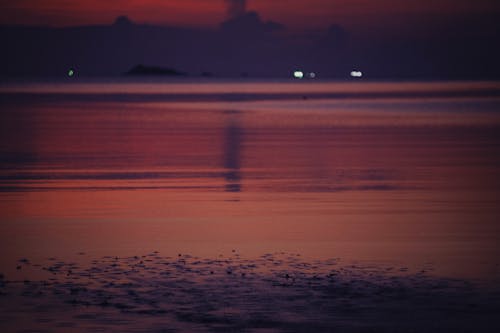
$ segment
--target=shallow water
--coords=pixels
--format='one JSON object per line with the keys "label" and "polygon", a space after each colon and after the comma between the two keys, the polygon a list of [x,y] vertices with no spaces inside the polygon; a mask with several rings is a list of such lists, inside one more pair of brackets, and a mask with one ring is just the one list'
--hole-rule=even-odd
{"label": "shallow water", "polygon": [[23,270],[39,270],[45,273],[44,280],[0,281],[0,321],[4,330],[15,332],[96,332],[106,331],[127,332],[260,332],[264,331],[277,332],[383,332],[387,331],[410,332],[496,332],[500,326],[496,315],[500,309],[500,290],[482,287],[463,280],[432,277],[433,265],[427,264],[415,273],[406,268],[382,265],[346,265],[338,258],[327,260],[305,260],[297,253],[268,253],[259,257],[245,258],[236,251],[212,259],[200,258],[180,253],[175,257],[166,257],[157,252],[131,257],[114,257],[88,258],[85,253],[80,253],[82,264],[50,258],[40,263],[23,260],[19,262]]}
{"label": "shallow water", "polygon": [[[406,267],[414,275],[429,266],[429,279],[456,279],[497,285],[500,275],[500,205],[500,84],[493,82],[425,83],[362,83],[320,82],[313,84],[286,82],[201,82],[25,83],[0,86],[0,271],[8,281],[47,281],[43,269],[28,269],[18,262],[22,257],[42,266],[49,257],[90,269],[81,252],[95,259],[106,256],[131,258],[155,251],[170,257],[188,253],[206,260],[238,252],[250,262],[269,252],[300,253],[304,263],[340,258],[345,265],[369,265],[382,272],[384,267]],[[225,290],[226,282],[215,285],[186,276],[202,290]],[[332,323],[319,318],[317,329],[332,330]],[[291,327],[269,323],[260,327],[286,331]],[[267,285],[256,292],[259,303],[271,287]],[[175,326],[194,321],[177,317]],[[259,273],[258,282],[268,279],[268,273]],[[150,280],[144,277],[138,285],[143,288]],[[193,322],[205,328],[203,318]],[[239,329],[232,323],[224,329]],[[72,291],[62,286],[64,295]],[[320,294],[318,300],[332,296]],[[7,282],[8,291],[15,285]],[[310,315],[304,322],[314,321]],[[45,303],[55,303],[43,297]],[[243,311],[240,305],[233,311]]]}

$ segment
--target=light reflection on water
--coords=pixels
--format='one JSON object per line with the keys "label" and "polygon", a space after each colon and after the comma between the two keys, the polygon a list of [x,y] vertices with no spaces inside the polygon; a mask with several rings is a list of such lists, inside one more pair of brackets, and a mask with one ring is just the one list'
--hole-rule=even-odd
{"label": "light reflection on water", "polygon": [[[8,272],[19,257],[46,257],[82,251],[103,255],[114,253],[126,255],[155,250],[171,253],[186,252],[210,256],[235,247],[251,256],[274,251],[298,252],[319,258],[340,257],[355,260],[396,260],[409,265],[431,261],[439,262],[443,270],[458,275],[498,275],[497,246],[499,239],[498,214],[500,117],[497,113],[500,102],[495,98],[457,97],[453,90],[441,83],[438,90],[447,92],[444,97],[414,98],[407,95],[374,99],[365,94],[362,100],[352,97],[342,99],[289,97],[270,101],[245,98],[186,101],[150,100],[142,87],[135,101],[81,97],[73,101],[56,94],[47,99],[29,95],[21,102],[4,94],[1,115],[0,172],[1,252],[10,254],[1,257],[1,269]],[[307,86],[307,94],[328,93],[328,86]],[[420,92],[430,90],[424,83],[414,83],[407,88]],[[223,88],[207,85],[203,94],[218,93]],[[365,88],[370,93],[377,92],[386,85]],[[232,91],[245,95],[245,88],[237,85]],[[351,84],[341,92],[357,93]],[[266,93],[256,85],[250,93]],[[273,94],[281,94],[273,85]]]}

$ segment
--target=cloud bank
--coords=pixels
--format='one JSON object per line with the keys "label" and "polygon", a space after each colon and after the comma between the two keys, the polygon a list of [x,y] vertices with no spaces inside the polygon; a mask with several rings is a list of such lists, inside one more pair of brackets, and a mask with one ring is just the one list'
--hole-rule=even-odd
{"label": "cloud bank", "polygon": [[229,18],[236,18],[245,14],[246,10],[246,0],[225,0],[225,1],[227,5],[227,13]]}

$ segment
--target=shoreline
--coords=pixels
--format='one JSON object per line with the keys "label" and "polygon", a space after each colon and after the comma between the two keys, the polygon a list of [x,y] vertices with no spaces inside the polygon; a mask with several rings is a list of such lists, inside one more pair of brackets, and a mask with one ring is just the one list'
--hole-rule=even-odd
{"label": "shoreline", "polygon": [[156,251],[150,254],[123,258],[110,256],[93,259],[86,265],[52,259],[42,263],[34,263],[22,258],[18,263],[22,270],[30,267],[46,272],[49,277],[40,281],[26,280],[10,281],[5,275],[0,281],[0,307],[3,313],[0,328],[7,331],[16,326],[16,332],[26,332],[30,329],[58,333],[58,329],[71,327],[72,331],[102,330],[116,332],[159,332],[164,329],[169,332],[198,331],[214,332],[225,331],[257,332],[264,329],[274,332],[304,332],[308,331],[375,332],[391,331],[408,332],[439,332],[459,329],[463,332],[492,332],[500,327],[500,321],[495,319],[500,307],[500,289],[482,286],[465,280],[431,276],[432,266],[413,273],[405,267],[374,265],[343,265],[339,259],[309,261],[302,259],[300,255],[283,253],[267,254],[251,259],[242,258],[236,251],[216,259],[205,259],[181,253],[176,257],[163,257]]}

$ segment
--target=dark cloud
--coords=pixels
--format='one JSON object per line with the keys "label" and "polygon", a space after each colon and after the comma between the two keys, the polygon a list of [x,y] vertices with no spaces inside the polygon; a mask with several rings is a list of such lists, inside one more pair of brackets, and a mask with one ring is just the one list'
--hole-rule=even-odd
{"label": "dark cloud", "polygon": [[324,41],[326,43],[332,46],[334,46],[338,48],[343,48],[347,46],[349,38],[349,35],[347,31],[341,26],[337,24],[332,24],[327,31]]}
{"label": "dark cloud", "polygon": [[259,35],[276,31],[281,30],[285,28],[282,24],[276,22],[270,21],[266,22],[262,21],[258,13],[253,11],[244,13],[244,14],[230,19],[226,21],[221,24],[221,28],[224,32],[229,33],[236,35],[245,35],[243,36]]}
{"label": "dark cloud", "polygon": [[225,1],[227,5],[227,11],[229,18],[236,18],[243,15],[246,11],[246,0],[225,0]]}
{"label": "dark cloud", "polygon": [[117,17],[114,23],[115,26],[124,27],[128,26],[132,26],[133,24],[133,22],[126,16],[121,16]]}
{"label": "dark cloud", "polygon": [[239,76],[242,72],[252,76],[288,76],[295,68],[316,72],[319,77],[332,77],[345,78],[353,68],[362,70],[368,78],[500,78],[500,47],[498,41],[500,22],[495,15],[451,22],[443,22],[440,29],[434,29],[427,35],[403,35],[396,38],[373,34],[369,36],[353,33],[338,24],[331,24],[328,28],[305,34],[293,34],[278,23],[262,20],[258,13],[242,9],[243,13],[230,18],[221,24],[219,29],[196,29],[138,24],[131,21],[126,17],[120,17],[112,25],[58,28],[0,26],[0,76],[64,76],[69,68],[75,68],[80,76],[105,75],[118,75],[138,64],[152,65],[173,68],[196,76],[208,71],[221,76]]}

